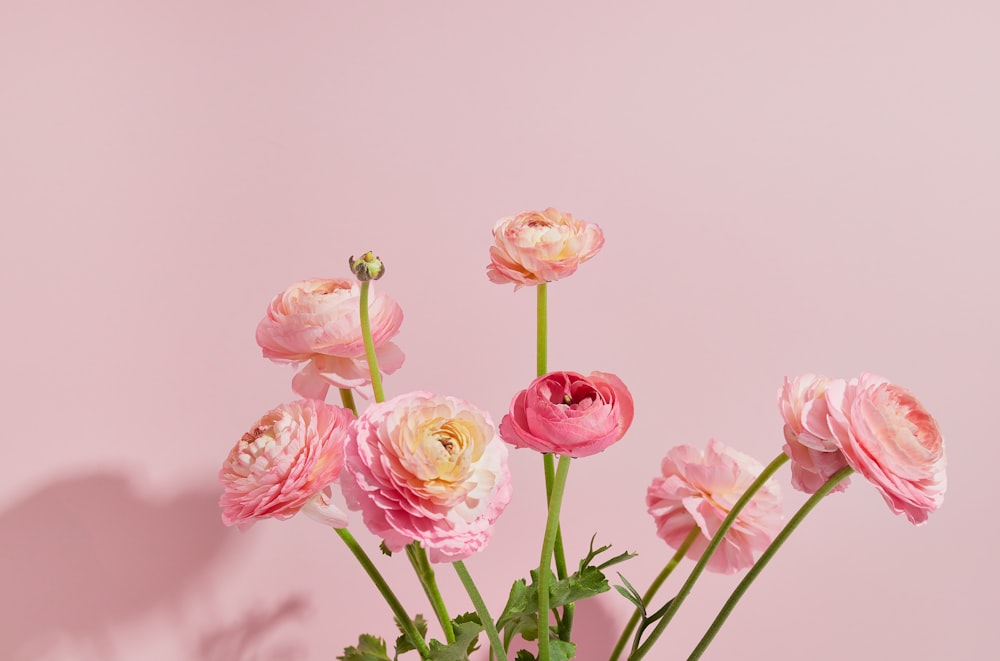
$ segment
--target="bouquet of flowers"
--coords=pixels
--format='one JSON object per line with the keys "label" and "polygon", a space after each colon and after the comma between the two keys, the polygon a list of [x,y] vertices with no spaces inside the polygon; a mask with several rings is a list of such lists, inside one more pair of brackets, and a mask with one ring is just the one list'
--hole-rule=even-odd
{"label": "bouquet of flowers", "polygon": [[[547,371],[547,283],[566,278],[599,252],[605,240],[600,227],[551,208],[502,219],[495,224],[487,274],[493,283],[535,288],[537,296],[537,377],[515,396],[497,428],[489,413],[457,397],[418,390],[385,399],[381,377],[399,370],[405,357],[393,340],[403,318],[398,303],[371,284],[385,275],[385,266],[371,251],[349,261],[352,279],[315,279],[294,283],[271,301],[255,335],[265,358],[298,366],[291,387],[302,398],[267,411],[234,446],[220,469],[222,522],[244,528],[263,518],[289,518],[300,512],[334,529],[356,558],[390,608],[401,634],[390,651],[385,640],[365,633],[338,658],[347,661],[387,661],[407,654],[437,661],[465,659],[482,644],[492,659],[559,661],[582,655],[573,642],[574,603],[611,590],[606,571],[634,556],[627,552],[606,558],[609,546],[591,547],[571,573],[561,541],[560,512],[571,461],[599,454],[627,434],[634,416],[633,398],[622,380],[608,372]],[[636,607],[610,658],[638,660],[648,655],[705,570],[730,574],[748,570],[688,659],[700,658],[744,592],[803,519],[829,493],[844,490],[855,473],[879,490],[891,510],[919,526],[941,505],[946,486],[944,445],[937,423],[909,391],[878,376],[864,372],[851,380],[807,374],[785,379],[777,394],[784,435],[783,451],[767,465],[713,440],[704,449],[683,444],[668,451],[647,491],[646,504],[659,536],[676,552],[653,582],[641,593],[622,576],[615,589]],[[511,498],[508,446],[540,453],[549,507],[536,567],[514,582],[502,610],[490,610],[462,560],[484,548]],[[357,512],[386,555],[404,552],[424,589],[444,640],[429,638],[427,620],[403,606],[349,528],[349,518],[342,504]],[[452,617],[437,586],[433,565],[451,564],[467,591],[475,610]],[[792,487],[812,495],[784,525],[775,473],[790,461]],[[697,562],[677,593],[654,609],[657,591],[685,555]],[[340,392],[340,406],[326,402],[331,386]],[[360,409],[355,394],[369,402]]]}

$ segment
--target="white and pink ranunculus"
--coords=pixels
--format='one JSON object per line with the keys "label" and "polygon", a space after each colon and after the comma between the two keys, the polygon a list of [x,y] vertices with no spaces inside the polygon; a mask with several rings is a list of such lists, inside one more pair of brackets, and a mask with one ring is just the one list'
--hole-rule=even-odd
{"label": "white and pink ranunculus", "polygon": [[922,524],[942,504],[946,488],[946,462],[943,439],[937,423],[911,392],[879,376],[864,372],[859,378],[847,382],[840,380],[831,382],[827,389],[830,429],[848,464],[877,488],[893,512],[905,515],[912,524]]}
{"label": "white and pink ranunculus", "polygon": [[487,268],[488,278],[496,284],[514,283],[516,289],[526,285],[535,285],[568,277],[576,271],[579,265],[595,256],[604,244],[603,232],[598,225],[575,219],[571,214],[548,208],[541,212],[531,211],[498,220],[493,229],[494,244],[490,249],[491,262]]}
{"label": "white and pink ranunculus", "polygon": [[460,399],[417,391],[369,406],[357,420],[346,450],[346,475],[342,484],[349,508],[362,511],[364,522],[372,533],[382,538],[387,548],[394,552],[417,540],[428,550],[431,562],[458,561],[481,549],[489,540],[495,522],[510,501],[511,489],[506,446],[500,441],[488,413]]}
{"label": "white and pink ranunculus", "polygon": [[344,446],[354,419],[352,412],[340,407],[313,400],[301,400],[278,406],[261,417],[231,450],[219,473],[219,481],[225,488],[220,500],[223,523],[245,529],[259,519],[270,518],[286,519],[301,511],[309,516],[334,527],[346,527],[347,514],[334,505],[332,485],[340,475],[344,461]]}
{"label": "white and pink ranunculus", "polygon": [[[685,555],[692,559],[699,559],[733,506],[763,470],[763,466],[749,456],[734,450],[713,439],[704,451],[694,446],[683,445],[672,448],[661,462],[661,473],[647,489],[646,504],[655,521],[657,534],[671,547],[677,550],[695,527],[699,533]],[[772,479],[766,482],[740,513],[707,564],[707,570],[722,573],[733,573],[753,565],[755,553],[762,551],[770,544],[780,529],[783,519],[778,484]]]}
{"label": "white and pink ranunculus", "polygon": [[[815,493],[833,475],[848,464],[830,430],[828,421],[829,411],[826,396],[826,391],[831,381],[828,377],[806,374],[790,379],[786,378],[783,386],[778,392],[779,409],[785,424],[783,430],[785,441],[784,452],[791,460],[792,484],[794,488],[807,493]],[[833,490],[842,491],[847,488],[850,480],[844,479]]]}
{"label": "white and pink ranunculus", "polygon": [[[263,356],[277,362],[304,364],[293,380],[293,390],[303,397],[324,399],[330,386],[348,389],[362,388],[371,383],[360,323],[360,288],[357,282],[344,279],[310,279],[293,284],[272,300],[263,319],[257,324],[256,339],[262,350]],[[389,375],[403,364],[404,354],[391,340],[399,330],[403,317],[401,307],[387,295],[372,290],[369,294],[369,313],[372,336],[381,372]]]}

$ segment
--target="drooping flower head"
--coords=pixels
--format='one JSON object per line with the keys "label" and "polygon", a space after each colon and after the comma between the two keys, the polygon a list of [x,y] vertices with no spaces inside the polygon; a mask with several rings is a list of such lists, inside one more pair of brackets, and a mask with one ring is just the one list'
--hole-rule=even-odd
{"label": "drooping flower head", "polygon": [[926,522],[928,515],[942,505],[946,487],[946,462],[943,439],[936,421],[911,392],[881,377],[863,372],[859,378],[847,382],[840,380],[832,381],[827,389],[830,429],[848,464],[877,488],[893,512],[906,515],[910,522],[918,525]]}
{"label": "drooping flower head", "polygon": [[510,501],[511,491],[506,446],[496,438],[494,424],[487,413],[460,399],[417,391],[369,406],[359,418],[346,448],[346,468],[351,477],[343,479],[343,491],[349,507],[361,511],[366,525],[392,551],[402,550],[409,542],[418,541],[428,550],[431,562],[461,560],[482,548],[489,540],[495,522]]}
{"label": "drooping flower head", "polygon": [[[647,490],[646,505],[655,522],[657,534],[671,547],[677,550],[695,527],[700,532],[685,554],[692,559],[699,559],[734,504],[763,470],[762,465],[750,457],[734,450],[713,439],[704,451],[693,446],[683,445],[672,448],[661,462],[661,476],[656,477]],[[753,565],[755,552],[763,551],[780,530],[782,520],[779,487],[771,478],[750,500],[713,554],[706,567],[711,572],[732,573]]]}
{"label": "drooping flower head", "polygon": [[[360,388],[371,383],[360,323],[360,289],[358,283],[343,279],[310,279],[293,284],[272,300],[263,319],[257,324],[256,339],[262,350],[263,356],[277,362],[306,363],[293,380],[293,389],[301,396],[324,400],[330,386],[341,388]],[[391,340],[399,330],[403,317],[402,310],[396,302],[385,294],[372,292],[369,296],[369,312],[372,336],[381,373],[390,374],[402,365],[405,355]]]}
{"label": "drooping flower head", "polygon": [[220,499],[223,522],[227,525],[236,525],[243,529],[249,527],[255,520],[269,517],[286,519],[301,511],[318,520],[334,527],[346,527],[347,515],[332,504],[331,484],[339,477],[344,463],[344,448],[354,417],[349,410],[314,400],[300,400],[278,406],[262,416],[231,450],[219,473],[219,480],[225,489]]}
{"label": "drooping flower head", "polygon": [[501,284],[514,283],[516,289],[526,285],[535,285],[564,278],[573,274],[580,264],[592,258],[604,244],[603,232],[598,225],[577,220],[571,214],[548,208],[541,212],[531,211],[498,220],[493,229],[494,244],[490,249],[491,262],[486,269],[491,282]]}
{"label": "drooping flower head", "polygon": [[[784,421],[785,454],[791,459],[792,485],[798,490],[812,494],[822,487],[830,477],[848,465],[829,427],[828,417],[829,413],[826,392],[831,381],[828,377],[806,374],[790,379],[786,378],[783,386],[778,392],[779,409]],[[834,492],[846,490],[850,479],[844,479],[834,488]]]}
{"label": "drooping flower head", "polygon": [[503,440],[518,448],[528,448],[544,453],[552,453],[573,457],[584,457],[599,453],[622,438],[632,423],[634,410],[631,394],[619,377],[609,373],[595,372],[586,377],[574,372],[553,372],[537,378],[524,390],[520,391],[511,402],[509,413],[501,420],[500,433]]}

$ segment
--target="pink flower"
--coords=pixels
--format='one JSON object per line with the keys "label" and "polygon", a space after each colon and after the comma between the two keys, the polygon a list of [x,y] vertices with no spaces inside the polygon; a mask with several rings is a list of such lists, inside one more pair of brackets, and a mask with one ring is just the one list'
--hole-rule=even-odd
{"label": "pink flower", "polygon": [[[699,559],[732,507],[764,468],[754,459],[711,439],[705,452],[690,445],[676,446],[668,452],[661,465],[662,477],[656,477],[647,490],[646,504],[655,521],[658,535],[672,548],[678,549],[695,527],[701,531],[685,555],[692,559]],[[782,521],[779,487],[772,478],[766,482],[740,513],[707,564],[707,570],[723,573],[733,573],[754,564],[753,553],[766,549],[780,529]]]}
{"label": "pink flower", "polygon": [[357,421],[346,448],[346,468],[352,479],[345,479],[342,486],[349,508],[361,511],[369,531],[382,538],[391,551],[401,551],[409,542],[418,541],[427,549],[432,562],[460,560],[481,549],[491,537],[493,524],[511,500],[511,489],[506,446],[495,439],[495,428],[487,413],[460,399],[417,391],[369,406]]}
{"label": "pink flower", "polygon": [[827,388],[830,428],[848,464],[877,488],[891,509],[897,514],[904,513],[912,524],[922,524],[942,503],[946,487],[944,443],[936,421],[908,390],[890,383],[882,377],[863,372],[860,378],[847,382],[839,380],[831,382]]}
{"label": "pink flower", "polygon": [[[258,324],[256,338],[264,356],[277,362],[306,363],[293,380],[293,390],[303,397],[324,399],[330,386],[341,388],[360,388],[370,383],[370,374],[367,363],[360,323],[360,291],[358,283],[343,279],[311,279],[295,283],[272,300],[263,319]],[[402,351],[389,340],[398,332],[403,316],[400,306],[388,296],[370,291],[369,310],[373,341],[381,372],[388,374],[398,369],[405,360]]]}
{"label": "pink flower", "polygon": [[631,394],[622,381],[614,374],[594,372],[588,378],[574,372],[553,372],[537,378],[529,386],[514,397],[508,414],[501,421],[500,434],[504,441],[518,448],[529,448],[544,453],[553,453],[574,457],[583,457],[599,453],[622,438],[632,423],[634,410]]}
{"label": "pink flower", "polygon": [[344,446],[354,419],[350,410],[313,400],[300,400],[278,406],[261,417],[231,450],[219,473],[219,479],[225,490],[220,499],[224,524],[247,528],[257,519],[272,517],[286,520],[300,511],[332,527],[346,527],[346,514],[331,504],[332,491],[330,485],[339,477],[344,461]]}
{"label": "pink flower", "polygon": [[491,263],[486,267],[489,280],[497,284],[515,283],[515,290],[525,285],[535,285],[550,281],[555,281],[572,275],[580,264],[592,258],[604,244],[603,232],[598,225],[574,219],[571,214],[548,208],[541,212],[530,211],[499,220],[493,230],[495,245],[490,248]]}
{"label": "pink flower", "polygon": [[[847,462],[829,428],[826,392],[831,380],[823,376],[806,374],[790,380],[786,377],[783,387],[778,392],[779,409],[784,420],[785,453],[791,459],[792,487],[807,493],[815,493],[834,474],[846,466]],[[849,480],[844,479],[833,490],[842,491],[847,488]]]}

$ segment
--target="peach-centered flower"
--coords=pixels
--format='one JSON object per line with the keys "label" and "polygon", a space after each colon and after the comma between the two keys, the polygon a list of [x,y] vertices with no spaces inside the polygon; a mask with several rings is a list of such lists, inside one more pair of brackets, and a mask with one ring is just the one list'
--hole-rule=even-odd
{"label": "peach-centered flower", "polygon": [[[324,399],[331,385],[338,388],[361,388],[371,383],[360,323],[360,288],[357,282],[344,279],[310,279],[293,284],[272,300],[263,319],[258,324],[256,338],[264,357],[277,362],[306,363],[293,380],[293,390],[303,397]],[[403,319],[402,309],[387,295],[369,290],[369,314],[373,341],[381,373],[390,374],[402,365],[404,358],[402,351],[390,340],[398,331]]]}
{"label": "peach-centered flower", "polygon": [[618,377],[610,373],[595,372],[586,377],[574,372],[553,372],[537,378],[524,390],[520,391],[511,402],[509,413],[501,420],[500,433],[503,440],[518,448],[529,448],[544,453],[553,453],[573,457],[583,457],[599,453],[622,438],[632,423],[634,411],[631,393]]}
{"label": "peach-centered flower", "polygon": [[864,373],[858,378],[847,382],[840,380],[831,382],[827,388],[830,428],[848,464],[877,488],[890,508],[897,514],[904,513],[910,522],[918,525],[926,522],[929,514],[941,506],[946,488],[946,462],[943,439],[937,423],[911,392],[876,375]]}
{"label": "peach-centered flower", "polygon": [[286,519],[301,511],[318,520],[334,527],[346,527],[346,514],[332,503],[332,484],[340,475],[344,460],[344,446],[355,416],[349,410],[314,400],[300,400],[278,406],[261,417],[231,450],[219,473],[219,479],[225,490],[220,499],[223,522],[227,525],[236,525],[243,529],[249,527],[255,520],[270,517]]}
{"label": "peach-centered flower", "polygon": [[[825,393],[831,381],[828,377],[806,374],[790,379],[786,378],[783,386],[778,392],[779,409],[784,420],[785,453],[791,460],[792,484],[794,488],[807,493],[814,493],[826,483],[831,476],[846,466],[847,462],[830,430],[828,421],[829,411]],[[834,488],[835,493],[847,488],[850,479],[845,479]]]}
{"label": "peach-centered flower", "polygon": [[[692,559],[699,559],[735,503],[763,470],[763,466],[749,456],[734,450],[713,439],[704,451],[693,446],[683,445],[672,448],[661,462],[661,473],[647,489],[646,504],[655,521],[657,533],[671,548],[678,549],[694,528],[700,531],[685,555]],[[779,486],[771,478],[760,489],[740,513],[707,564],[707,570],[722,573],[733,573],[753,565],[755,552],[763,551],[779,532],[782,522]]]}
{"label": "peach-centered flower", "polygon": [[514,283],[516,289],[526,285],[535,285],[564,278],[573,274],[580,264],[592,258],[604,244],[603,232],[598,225],[575,219],[571,214],[561,212],[553,208],[548,208],[541,212],[531,211],[498,220],[493,229],[494,244],[490,249],[491,262],[486,269],[491,282],[501,284]]}
{"label": "peach-centered flower", "polygon": [[393,552],[401,550],[409,543],[417,540],[428,550],[431,562],[461,560],[482,548],[489,540],[495,522],[510,501],[511,489],[506,446],[496,438],[495,429],[488,413],[460,399],[417,391],[369,406],[357,420],[346,449],[346,473],[342,486],[349,508],[361,511],[367,527]]}

